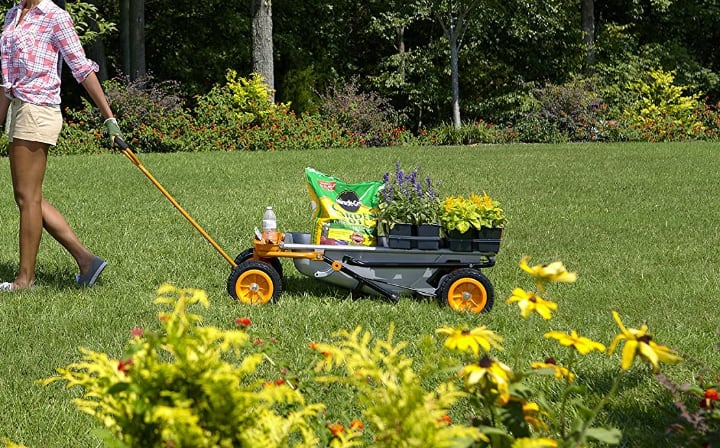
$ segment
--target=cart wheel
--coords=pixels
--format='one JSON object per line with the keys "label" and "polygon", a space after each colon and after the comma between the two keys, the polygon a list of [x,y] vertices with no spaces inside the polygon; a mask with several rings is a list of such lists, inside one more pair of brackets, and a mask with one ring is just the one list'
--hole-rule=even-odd
{"label": "cart wheel", "polygon": [[265,304],[269,302],[273,303],[277,302],[282,291],[282,287],[280,275],[270,264],[259,261],[251,260],[240,264],[232,271],[228,279],[227,290],[230,296],[238,300],[244,304]]}
{"label": "cart wheel", "polygon": [[436,293],[437,298],[441,305],[447,305],[457,311],[467,311],[476,314],[489,311],[492,307],[494,303],[494,290],[492,284],[488,278],[477,269],[467,268],[463,268],[451,272],[442,278]]}
{"label": "cart wheel", "polygon": [[[254,248],[249,248],[244,251],[237,256],[234,261],[238,265],[239,265],[253,258]],[[268,263],[278,272],[281,278],[283,278],[283,268],[279,258],[262,258],[261,261]]]}

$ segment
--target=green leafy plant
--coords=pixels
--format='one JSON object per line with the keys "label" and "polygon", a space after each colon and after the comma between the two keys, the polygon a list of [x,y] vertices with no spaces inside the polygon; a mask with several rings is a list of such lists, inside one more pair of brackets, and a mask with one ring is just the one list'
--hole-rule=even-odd
{"label": "green leafy plant", "polygon": [[460,233],[464,233],[473,228],[478,230],[484,227],[491,228],[504,227],[507,221],[505,214],[498,201],[492,199],[486,192],[482,196],[471,194],[466,198],[462,196],[451,196],[444,199],[440,215],[440,221],[444,229],[448,231],[456,230]]}
{"label": "green leafy plant", "polygon": [[310,346],[323,356],[316,366],[316,371],[322,373],[315,378],[321,384],[342,384],[353,388],[355,399],[374,435],[374,446],[390,448],[421,447],[468,447],[475,441],[488,440],[475,428],[461,424],[452,424],[448,415],[453,404],[466,395],[454,385],[452,379],[441,383],[433,390],[425,390],[412,366],[412,361],[402,353],[408,342],[393,343],[393,329],[391,325],[386,339],[374,339],[371,333],[359,327],[352,332],[341,330],[336,334],[337,340],[332,343],[314,343]]}
{"label": "green leafy plant", "polygon": [[383,185],[379,193],[379,201],[378,222],[384,223],[387,227],[392,228],[398,223],[421,224],[439,224],[440,206],[440,201],[437,188],[429,176],[422,178],[420,166],[410,172],[405,172],[401,167],[400,162],[396,162],[394,174],[387,172],[383,175]]}
{"label": "green leafy plant", "polygon": [[209,305],[206,292],[193,289],[180,289],[164,284],[158,290],[156,303],[170,307],[172,311],[158,313],[162,331],[155,332],[138,328],[132,330],[132,338],[123,357],[115,360],[106,354],[82,348],[83,360],[58,369],[59,375],[46,379],[44,385],[61,380],[69,387],[82,387],[82,396],[73,400],[79,410],[96,418],[108,430],[104,438],[113,446],[178,447],[255,446],[284,448],[290,446],[315,446],[317,438],[306,422],[324,408],[321,404],[306,404],[302,395],[290,385],[282,381],[266,382],[255,373],[266,356],[261,352],[250,350],[253,346],[245,329],[251,324],[248,318],[235,319],[237,328],[225,330],[201,324],[201,316],[187,312],[190,306],[196,304]]}

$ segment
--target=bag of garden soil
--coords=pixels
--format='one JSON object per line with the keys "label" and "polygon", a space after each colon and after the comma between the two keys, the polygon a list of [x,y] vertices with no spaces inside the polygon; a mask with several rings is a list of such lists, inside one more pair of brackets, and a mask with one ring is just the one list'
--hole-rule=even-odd
{"label": "bag of garden soil", "polygon": [[377,242],[376,221],[378,209],[378,191],[384,184],[380,181],[371,181],[348,184],[334,177],[308,167],[305,172],[313,215],[312,244],[330,244],[376,246]]}

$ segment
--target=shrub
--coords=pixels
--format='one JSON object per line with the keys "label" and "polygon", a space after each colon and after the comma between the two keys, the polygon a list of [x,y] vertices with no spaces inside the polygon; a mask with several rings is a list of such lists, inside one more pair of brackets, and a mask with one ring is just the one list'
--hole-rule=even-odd
{"label": "shrub", "polygon": [[[238,79],[235,72],[229,71],[226,85],[214,86],[209,93],[198,97],[193,128],[197,140],[208,149],[237,150],[291,150],[328,148],[336,146],[357,146],[356,140],[348,134],[333,120],[322,120],[318,114],[304,114],[299,117],[284,104],[275,105],[270,103],[267,88],[258,76],[250,80]],[[265,94],[260,93],[259,89],[265,89]]]}
{"label": "shrub", "polygon": [[358,140],[361,146],[391,146],[404,140],[406,131],[399,126],[400,118],[387,100],[374,93],[361,93],[358,81],[354,79],[342,85],[330,87],[321,97],[320,113],[325,118],[340,125],[353,140]]}
{"label": "shrub", "polygon": [[571,141],[588,141],[597,139],[596,125],[599,118],[599,113],[605,106],[595,91],[593,80],[582,78],[578,78],[561,85],[548,84],[543,87],[534,90],[533,94],[538,104],[537,119],[538,123],[546,123]]}
{"label": "shrub", "polygon": [[162,330],[158,332],[135,328],[124,356],[120,360],[112,359],[106,354],[82,348],[83,360],[58,370],[59,376],[49,378],[44,382],[65,381],[69,387],[82,387],[82,396],[73,400],[79,410],[96,418],[108,431],[105,440],[112,446],[179,447],[254,446],[285,448],[292,446],[315,446],[317,439],[306,423],[324,407],[319,404],[306,405],[301,394],[283,380],[265,382],[254,374],[267,355],[251,351],[254,346],[245,330],[251,324],[247,318],[235,319],[236,329],[222,329],[201,324],[202,317],[189,312],[190,307],[197,304],[209,306],[206,294],[201,290],[179,289],[165,284],[158,289],[156,303],[170,307],[171,311],[158,314]]}
{"label": "shrub", "polygon": [[[146,152],[167,152],[192,150],[194,148],[186,144],[185,135],[191,124],[190,115],[184,108],[184,103],[177,93],[178,87],[176,83],[170,82],[156,83],[150,75],[133,81],[109,80],[103,84],[108,101],[121,126],[125,138],[128,143]],[[83,97],[82,108],[77,110],[65,109],[66,124],[63,128],[57,149],[60,154],[74,154],[84,152],[99,152],[104,145],[101,139],[104,131],[102,124],[104,120],[95,106]]]}
{"label": "shrub", "polygon": [[654,135],[655,140],[673,140],[678,133],[685,137],[695,135],[702,131],[703,125],[697,118],[695,112],[702,107],[698,94],[685,95],[684,92],[690,87],[674,85],[675,72],[666,72],[662,70],[652,70],[644,76],[631,82],[627,87],[636,98],[625,107],[623,114],[635,127],[646,130]]}

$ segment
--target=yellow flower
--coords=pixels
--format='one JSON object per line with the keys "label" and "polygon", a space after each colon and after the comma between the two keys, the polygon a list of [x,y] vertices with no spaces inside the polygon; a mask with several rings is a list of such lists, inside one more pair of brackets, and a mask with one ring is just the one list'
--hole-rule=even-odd
{"label": "yellow flower", "polygon": [[552,319],[552,311],[557,311],[558,305],[551,301],[546,301],[534,293],[526,291],[520,288],[515,288],[511,296],[507,299],[507,303],[517,302],[521,312],[521,317],[526,318],[534,311],[547,320]]}
{"label": "yellow flower", "polygon": [[503,405],[507,404],[510,398],[509,387],[510,378],[512,377],[512,370],[506,365],[501,362],[494,360],[484,356],[478,364],[473,364],[465,366],[460,372],[460,376],[465,377],[465,383],[468,388],[477,387],[483,391],[497,396],[497,400],[498,404]]}
{"label": "yellow flower", "polygon": [[445,337],[444,346],[451,350],[466,352],[470,350],[475,356],[479,356],[479,349],[482,348],[486,353],[490,351],[491,346],[499,350],[503,350],[499,343],[503,338],[483,326],[477,327],[471,330],[463,329],[457,329],[445,326],[436,330],[436,333]]}
{"label": "yellow flower", "polygon": [[543,289],[542,284],[547,281],[554,282],[560,282],[571,283],[576,281],[577,275],[573,272],[568,272],[562,262],[558,261],[548,264],[535,265],[531,267],[527,264],[531,257],[526,256],[521,259],[519,264],[522,269],[535,277],[538,288],[542,293]]}
{"label": "yellow flower", "polygon": [[648,334],[646,325],[642,325],[640,330],[631,328],[627,329],[623,324],[617,312],[613,311],[613,317],[620,328],[621,333],[616,336],[612,342],[609,349],[609,353],[612,354],[620,341],[624,340],[625,342],[622,352],[622,357],[621,368],[625,370],[629,369],[633,362],[636,354],[652,365],[653,372],[657,373],[659,369],[659,362],[670,364],[674,364],[684,361],[681,357],[677,356],[673,350],[669,347],[657,344],[652,339],[652,335]]}
{"label": "yellow flower", "polygon": [[534,369],[552,369],[554,372],[554,377],[560,380],[564,378],[571,382],[574,381],[575,376],[570,370],[564,367],[560,366],[555,363],[554,359],[550,358],[543,362],[533,362],[530,366]]}
{"label": "yellow flower", "polygon": [[511,448],[554,448],[558,447],[558,443],[555,440],[547,438],[519,438],[521,439],[516,439]]}
{"label": "yellow flower", "polygon": [[524,420],[532,427],[537,430],[547,430],[548,428],[547,424],[540,419],[540,416],[548,414],[541,410],[538,404],[534,402],[525,402],[522,406]]}
{"label": "yellow flower", "polygon": [[572,330],[569,336],[566,332],[558,331],[553,331],[545,333],[544,337],[555,339],[563,346],[567,347],[571,346],[577,350],[582,356],[594,350],[602,352],[606,349],[604,345],[585,337],[579,336],[575,330]]}

